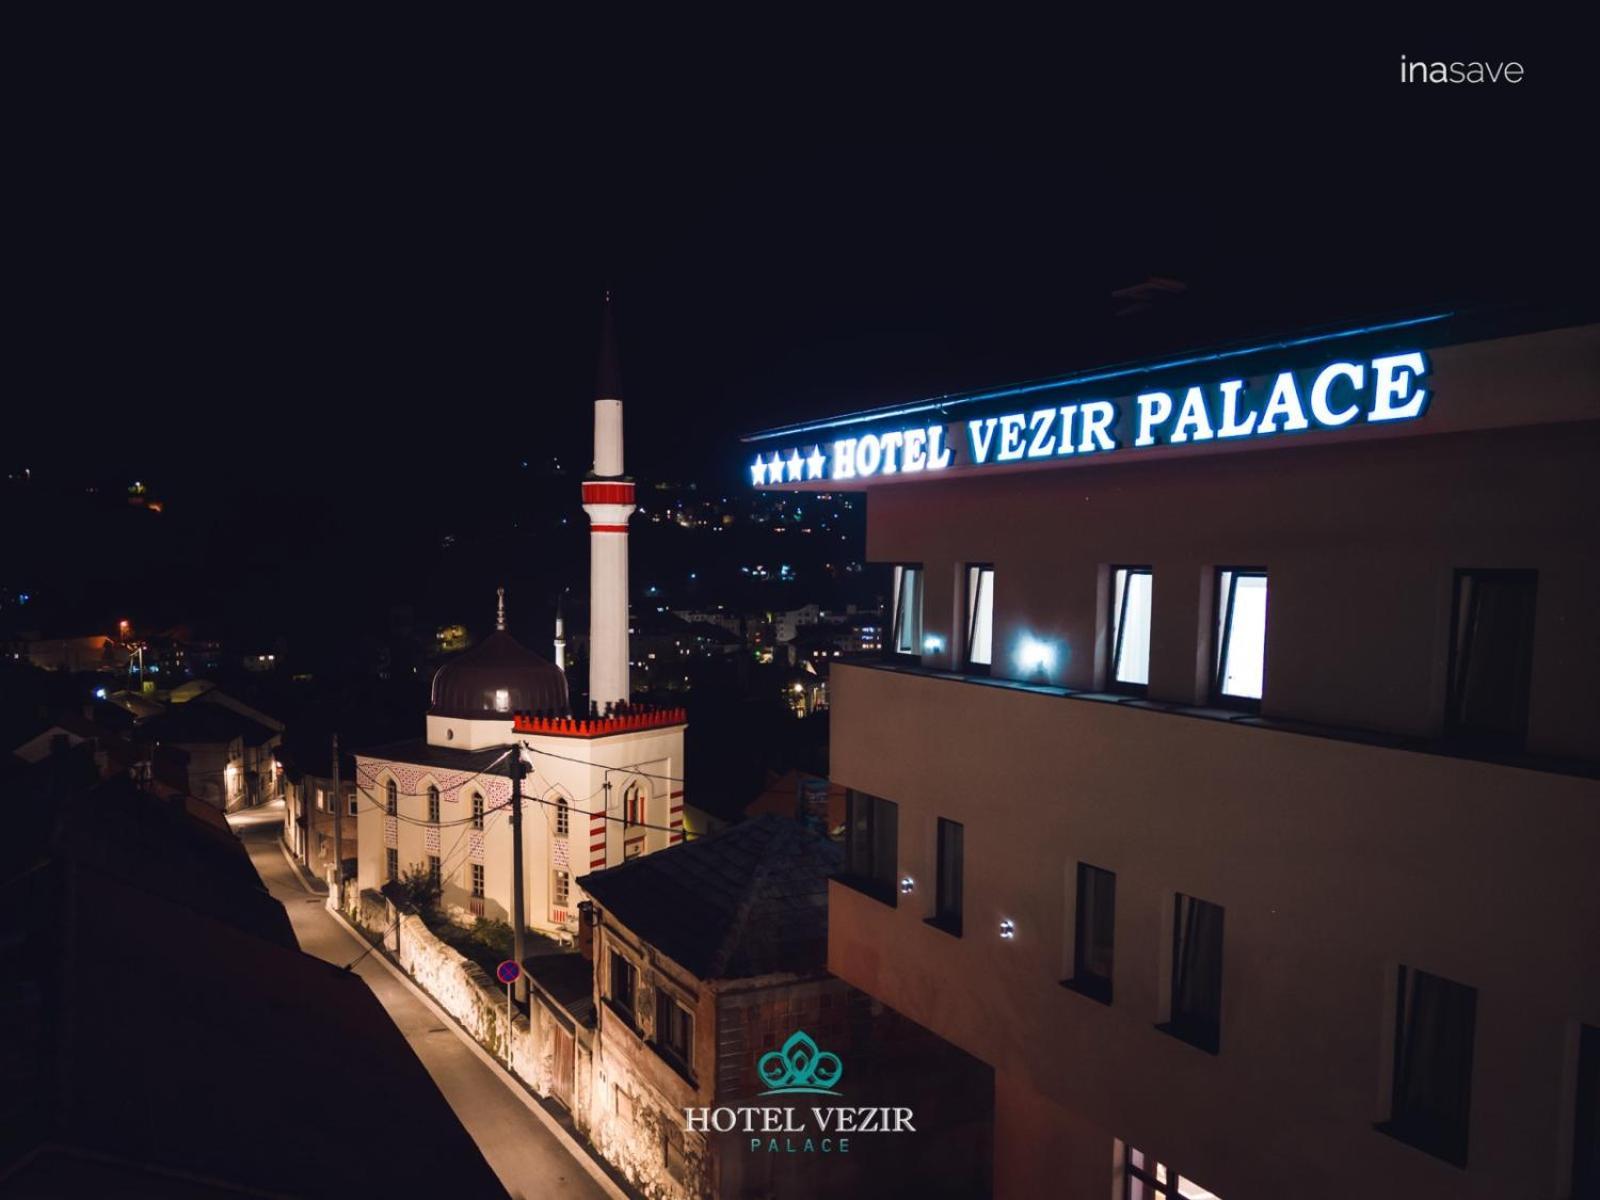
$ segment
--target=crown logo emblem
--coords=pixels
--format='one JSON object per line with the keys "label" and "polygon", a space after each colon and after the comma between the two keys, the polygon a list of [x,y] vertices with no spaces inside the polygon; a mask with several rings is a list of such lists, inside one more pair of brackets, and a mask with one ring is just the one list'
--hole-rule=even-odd
{"label": "crown logo emblem", "polygon": [[797,1031],[789,1037],[780,1050],[768,1052],[758,1059],[757,1071],[767,1088],[761,1095],[803,1093],[837,1095],[833,1087],[842,1076],[842,1063],[838,1056],[830,1052],[820,1050],[814,1040],[803,1031]]}

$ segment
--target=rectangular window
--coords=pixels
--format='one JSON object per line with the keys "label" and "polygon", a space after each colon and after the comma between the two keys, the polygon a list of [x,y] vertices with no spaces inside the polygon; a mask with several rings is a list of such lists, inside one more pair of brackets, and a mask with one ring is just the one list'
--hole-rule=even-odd
{"label": "rectangular window", "polygon": [[1263,692],[1265,635],[1267,614],[1267,573],[1261,568],[1224,568],[1217,571],[1215,655],[1212,703],[1248,709],[1258,708]]}
{"label": "rectangular window", "polygon": [[353,817],[359,815],[359,801],[353,797],[348,800],[348,814]]}
{"label": "rectangular window", "polygon": [[992,666],[994,584],[994,567],[986,565],[968,565],[965,597],[966,611],[965,645],[966,649],[966,668],[969,672],[987,674]]}
{"label": "rectangular window", "polygon": [[691,1011],[659,987],[656,992],[656,1046],[661,1053],[687,1073],[691,1071],[693,1060],[693,1035],[694,1019]]}
{"label": "rectangular window", "polygon": [[1144,695],[1148,684],[1148,675],[1153,587],[1153,573],[1149,567],[1121,566],[1112,568],[1111,579],[1108,668],[1108,690]]}
{"label": "rectangular window", "polygon": [[569,806],[565,797],[557,797],[556,804],[555,835],[559,837],[569,837]]}
{"label": "rectangular window", "polygon": [[441,860],[439,855],[428,855],[427,861],[429,880],[435,888],[439,887],[441,882]]}
{"label": "rectangular window", "polygon": [[851,883],[887,904],[895,905],[897,894],[897,807],[896,803],[850,789],[847,793],[846,875]]}
{"label": "rectangular window", "polygon": [[484,864],[474,862],[471,866],[471,897],[483,899],[485,893],[484,888]]}
{"label": "rectangular window", "polygon": [[554,870],[552,874],[552,906],[558,908],[565,908],[569,905],[570,885],[570,877],[568,872],[564,870]]}
{"label": "rectangular window", "polygon": [[1218,1053],[1220,1045],[1220,1016],[1222,995],[1223,931],[1224,909],[1220,906],[1179,893],[1176,899],[1172,967],[1171,1010],[1166,1031],[1210,1053]]}
{"label": "rectangular window", "polygon": [[398,852],[396,848],[387,848],[386,853],[386,880],[395,881],[399,879],[398,858]]}
{"label": "rectangular window", "polygon": [[624,956],[614,950],[609,953],[610,973],[608,997],[613,1006],[625,1019],[630,1026],[637,1028],[636,1002],[635,998],[637,975],[635,966]]}
{"label": "rectangular window", "polygon": [[1580,1031],[1579,1059],[1574,1132],[1574,1151],[1571,1194],[1574,1200],[1600,1200],[1600,1027],[1583,1025]]}
{"label": "rectangular window", "polygon": [[1172,1197],[1187,1200],[1222,1200],[1218,1196],[1145,1153],[1124,1143],[1118,1143],[1122,1146],[1123,1192],[1124,1200],[1167,1200]]}
{"label": "rectangular window", "polygon": [[316,788],[316,808],[320,811],[329,811],[327,803],[325,790],[321,788]]}
{"label": "rectangular window", "polygon": [[437,824],[440,820],[440,795],[438,787],[430,786],[427,792],[427,820],[431,823]]}
{"label": "rectangular window", "polygon": [[482,795],[476,793],[472,796],[471,813],[471,827],[475,830],[482,830],[484,826],[484,799]]}
{"label": "rectangular window", "polygon": [[940,818],[937,827],[937,856],[936,913],[930,922],[947,931],[960,937],[963,924],[963,852],[964,826],[960,823]]}
{"label": "rectangular window", "polygon": [[1391,1111],[1389,1120],[1379,1126],[1383,1131],[1426,1152],[1460,1166],[1466,1166],[1477,989],[1401,965],[1398,976]]}
{"label": "rectangular window", "polygon": [[893,573],[893,605],[890,638],[888,644],[893,653],[920,656],[922,652],[922,620],[923,572],[920,565],[895,565]]}
{"label": "rectangular window", "polygon": [[1112,872],[1080,862],[1077,868],[1073,961],[1073,974],[1068,983],[1075,990],[1108,1004],[1112,999],[1116,875]]}
{"label": "rectangular window", "polygon": [[1456,572],[1446,719],[1447,734],[1506,748],[1517,748],[1525,737],[1529,700],[1537,572],[1522,570],[1463,570]]}

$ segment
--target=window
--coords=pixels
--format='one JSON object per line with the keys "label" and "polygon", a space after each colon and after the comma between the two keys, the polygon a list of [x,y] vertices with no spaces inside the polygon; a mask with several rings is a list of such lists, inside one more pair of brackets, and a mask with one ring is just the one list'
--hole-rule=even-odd
{"label": "window", "polygon": [[1456,572],[1446,719],[1447,734],[1510,748],[1520,745],[1526,731],[1530,682],[1537,572],[1504,570],[1465,570]]}
{"label": "window", "polygon": [[316,788],[316,808],[320,811],[329,811],[326,794],[323,788]]}
{"label": "window", "polygon": [[387,881],[395,881],[399,879],[398,858],[398,852],[396,848],[387,848],[386,853],[386,873],[385,877]]}
{"label": "window", "polygon": [[636,969],[629,959],[612,949],[609,954],[610,970],[610,982],[608,997],[614,1007],[630,1026],[637,1028],[636,1002],[635,997],[637,977]]}
{"label": "window", "polygon": [[1077,866],[1073,961],[1073,975],[1067,982],[1073,989],[1109,1005],[1112,999],[1116,875],[1112,872],[1081,862]]}
{"label": "window", "polygon": [[889,647],[894,654],[920,655],[922,651],[922,596],[923,571],[919,565],[896,565],[893,576],[893,607]]}
{"label": "window", "polygon": [[429,822],[436,824],[440,822],[440,796],[439,789],[431,784],[427,790],[427,818]]}
{"label": "window", "polygon": [[568,871],[557,869],[552,872],[552,906],[558,908],[565,908],[569,905],[570,885],[570,876]]}
{"label": "window", "polygon": [[638,781],[629,783],[624,789],[623,797],[624,825],[643,825],[646,820],[646,810],[648,795]]}
{"label": "window", "polygon": [[1186,1200],[1220,1200],[1222,1199],[1141,1150],[1119,1143],[1123,1151],[1124,1200],[1165,1200],[1170,1197]]}
{"label": "window", "polygon": [[505,713],[510,711],[510,694],[508,689],[497,689],[494,694],[494,708],[496,712]]}
{"label": "window", "polygon": [[684,1139],[683,1130],[668,1121],[662,1129],[663,1166],[671,1178],[681,1184],[687,1182],[688,1174],[687,1161],[684,1152]]}
{"label": "window", "polygon": [[353,795],[348,802],[348,811],[350,816],[359,816],[359,802]]}
{"label": "window", "polygon": [[1573,1200],[1600,1200],[1600,1027],[1581,1026],[1574,1135],[1571,1194]]}
{"label": "window", "polygon": [[936,912],[930,923],[957,936],[962,934],[963,908],[963,848],[964,826],[960,823],[940,818],[937,827],[937,857]]}
{"label": "window", "polygon": [[687,1073],[692,1069],[693,1034],[694,1018],[690,1010],[665,991],[658,988],[656,995],[656,1048]]}
{"label": "window", "polygon": [[568,801],[564,796],[558,796],[556,800],[555,835],[559,837],[569,837],[569,827],[570,813]]}
{"label": "window", "polygon": [[862,890],[891,905],[896,904],[897,886],[897,804],[865,793],[849,790],[847,794],[846,874],[849,881]]}
{"label": "window", "polygon": [[1153,588],[1153,573],[1149,567],[1119,566],[1111,570],[1109,642],[1107,661],[1107,690],[1143,695],[1147,689]]}
{"label": "window", "polygon": [[1265,636],[1267,609],[1267,575],[1264,570],[1253,568],[1224,568],[1217,572],[1215,657],[1211,703],[1249,709],[1258,708],[1263,689]]}
{"label": "window", "polygon": [[440,887],[441,879],[441,860],[439,855],[428,855],[427,861],[429,882],[436,888]]}
{"label": "window", "polygon": [[398,791],[396,782],[391,778],[386,784],[386,813],[390,816],[396,816],[398,811]]}
{"label": "window", "polygon": [[484,799],[482,795],[474,792],[471,802],[471,828],[475,830],[482,830],[484,826]]}
{"label": "window", "polygon": [[471,897],[480,899],[484,897],[484,864],[475,862],[471,867]]}
{"label": "window", "polygon": [[1391,1114],[1378,1128],[1426,1152],[1462,1167],[1466,1164],[1477,989],[1401,965],[1398,975]]}
{"label": "window", "polygon": [[1220,1042],[1220,1014],[1222,993],[1223,907],[1179,893],[1175,908],[1170,1019],[1163,1029],[1177,1037],[1211,1053],[1218,1053]]}
{"label": "window", "polygon": [[987,565],[969,565],[967,569],[966,592],[966,669],[973,673],[988,673],[992,663],[994,568]]}

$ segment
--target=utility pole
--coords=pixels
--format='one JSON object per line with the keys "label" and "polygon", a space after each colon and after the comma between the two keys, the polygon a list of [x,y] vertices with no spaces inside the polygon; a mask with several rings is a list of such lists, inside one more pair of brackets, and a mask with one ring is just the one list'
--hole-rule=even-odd
{"label": "utility pole", "polygon": [[[524,768],[520,743],[512,744],[511,772],[512,790],[510,820],[513,848],[513,922],[513,956],[520,969],[523,963],[525,951],[525,920],[522,818],[522,780]],[[523,1004],[528,998],[525,972],[519,975],[514,985],[518,1002]]]}
{"label": "utility pole", "polygon": [[330,806],[333,812],[334,824],[334,846],[335,866],[333,887],[336,907],[342,912],[342,824],[344,809],[340,780],[340,770],[338,736],[336,732],[332,736],[332,802]]}

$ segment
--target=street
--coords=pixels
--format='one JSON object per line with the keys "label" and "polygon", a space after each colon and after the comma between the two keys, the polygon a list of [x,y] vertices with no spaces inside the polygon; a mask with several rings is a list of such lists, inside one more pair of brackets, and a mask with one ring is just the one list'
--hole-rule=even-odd
{"label": "street", "polygon": [[[374,951],[355,966],[418,1057],[511,1196],[524,1200],[548,1197],[604,1198],[623,1195],[609,1181],[603,1186],[531,1109],[527,1098],[501,1077],[463,1036],[394,974]],[[311,895],[290,867],[279,844],[284,805],[280,801],[228,817],[271,895],[284,905],[303,951],[342,966],[357,958],[365,948],[324,907],[324,895]]]}

